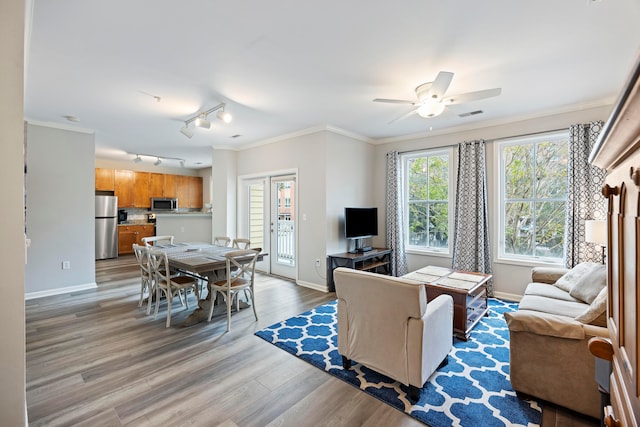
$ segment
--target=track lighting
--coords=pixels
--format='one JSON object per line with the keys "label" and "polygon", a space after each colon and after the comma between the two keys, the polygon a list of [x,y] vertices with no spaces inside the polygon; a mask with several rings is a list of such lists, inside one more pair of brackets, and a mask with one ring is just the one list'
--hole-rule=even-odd
{"label": "track lighting", "polygon": [[198,113],[197,115],[188,119],[184,123],[186,124],[179,130],[182,134],[189,138],[191,138],[194,134],[193,130],[188,127],[191,122],[195,122],[195,126],[206,129],[210,129],[212,124],[208,119],[207,116],[215,111],[218,111],[216,115],[217,118],[225,123],[230,123],[232,120],[232,115],[225,110],[226,103],[222,103],[206,111]]}
{"label": "track lighting", "polygon": [[[135,153],[135,157],[133,160],[134,163],[139,163],[143,161],[144,160],[141,156],[153,158],[154,156],[157,160],[153,163],[156,167],[163,163],[163,160],[173,160],[178,161],[181,167],[185,167],[185,160],[180,158],[169,157],[161,156],[146,154],[139,154]],[[129,154],[134,155],[134,153],[126,153]]]}
{"label": "track lighting", "polygon": [[205,114],[203,112],[195,121],[195,125],[198,127],[206,129],[210,129],[211,125],[211,122],[207,119]]}
{"label": "track lighting", "polygon": [[229,123],[232,121],[232,117],[231,114],[225,111],[224,112],[224,108],[220,110],[219,110],[217,114],[218,119],[219,119],[225,123]]}
{"label": "track lighting", "polygon": [[190,138],[193,136],[194,132],[189,128],[187,123],[185,123],[185,126],[180,129],[180,132],[187,137]]}

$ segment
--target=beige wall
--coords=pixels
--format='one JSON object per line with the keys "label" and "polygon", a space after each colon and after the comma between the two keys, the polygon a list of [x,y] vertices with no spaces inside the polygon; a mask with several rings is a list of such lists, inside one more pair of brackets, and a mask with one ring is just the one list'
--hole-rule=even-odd
{"label": "beige wall", "polygon": [[0,196],[4,202],[0,206],[2,245],[2,256],[0,256],[0,269],[4,277],[0,283],[3,307],[0,311],[0,335],[2,342],[0,349],[0,426],[26,426],[25,371],[25,323],[24,300],[24,264],[25,260],[24,243],[24,200],[23,113],[24,107],[23,82],[25,3],[20,0],[3,0],[0,4],[0,148],[0,157],[3,163],[0,169]]}

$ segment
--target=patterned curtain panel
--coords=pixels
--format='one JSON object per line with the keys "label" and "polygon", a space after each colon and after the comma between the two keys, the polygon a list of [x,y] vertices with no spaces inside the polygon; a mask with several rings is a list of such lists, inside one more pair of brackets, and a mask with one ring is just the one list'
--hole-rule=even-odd
{"label": "patterned curtain panel", "polygon": [[391,258],[391,267],[392,275],[396,276],[400,276],[408,273],[408,268],[406,258],[404,238],[404,220],[402,196],[403,196],[403,186],[402,177],[400,169],[401,165],[399,152],[396,151],[387,153],[387,171],[386,194],[386,243],[387,247],[393,249],[393,255]]}
{"label": "patterned curtain panel", "polygon": [[[491,274],[492,270],[490,250],[488,219],[488,208],[486,174],[486,163],[485,144],[483,140],[467,142],[458,144],[457,188],[456,192],[455,219],[452,268],[461,270],[479,272]],[[493,286],[490,282],[488,288],[489,295],[493,296]]]}
{"label": "patterned curtain panel", "polygon": [[605,171],[588,163],[588,158],[604,124],[601,120],[586,124],[570,125],[570,132],[568,150],[568,183],[567,208],[565,226],[565,258],[564,263],[567,268],[571,268],[581,262],[602,262],[601,248],[592,243],[585,243],[585,220],[595,219],[600,220],[606,219],[606,200],[601,194],[601,190],[604,183]]}

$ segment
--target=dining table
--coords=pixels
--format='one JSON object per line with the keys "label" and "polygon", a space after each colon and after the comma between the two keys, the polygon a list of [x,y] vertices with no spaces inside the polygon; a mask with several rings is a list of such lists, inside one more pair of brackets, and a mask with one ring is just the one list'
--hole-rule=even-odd
{"label": "dining table", "polygon": [[[226,279],[226,253],[241,250],[236,248],[200,242],[187,242],[153,246],[153,250],[160,250],[167,253],[170,268],[180,273],[197,276],[207,280],[207,297],[199,300],[197,308],[183,321],[182,326],[190,326],[207,320],[210,306],[217,302],[212,300],[211,284],[217,281]],[[260,251],[258,261],[262,260],[267,254]]]}

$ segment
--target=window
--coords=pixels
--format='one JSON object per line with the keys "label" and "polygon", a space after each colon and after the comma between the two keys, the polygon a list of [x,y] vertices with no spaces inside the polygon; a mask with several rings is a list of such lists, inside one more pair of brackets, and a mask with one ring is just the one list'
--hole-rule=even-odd
{"label": "window", "polygon": [[449,200],[451,182],[450,169],[451,149],[444,150],[434,150],[403,156],[403,173],[405,181],[405,224],[407,224],[407,249],[411,249],[445,253],[449,253],[449,235],[451,212],[451,204]]}
{"label": "window", "polygon": [[500,185],[500,199],[499,254],[501,258],[555,261],[563,259],[565,222],[565,209],[567,198],[567,177],[568,133],[562,132],[508,140],[499,143]]}

